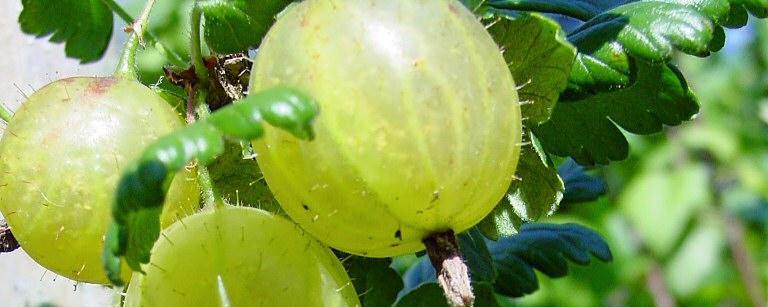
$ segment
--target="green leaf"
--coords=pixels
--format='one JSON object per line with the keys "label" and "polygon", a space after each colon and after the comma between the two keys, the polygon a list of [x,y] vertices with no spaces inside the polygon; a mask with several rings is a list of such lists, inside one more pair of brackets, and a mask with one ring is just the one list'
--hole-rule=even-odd
{"label": "green leaf", "polygon": [[574,224],[525,224],[517,235],[494,242],[487,242],[499,273],[495,286],[497,292],[506,296],[517,297],[534,292],[538,287],[538,282],[533,269],[535,268],[550,277],[561,277],[568,274],[568,260],[580,265],[588,265],[591,261],[591,256],[606,262],[612,260],[612,255],[609,248],[603,239],[595,232],[582,226]]}
{"label": "green leaf", "polygon": [[110,9],[100,0],[22,0],[23,9],[18,19],[22,32],[39,37],[51,35],[49,41],[59,43],[64,42],[66,56],[79,59],[81,63],[94,62],[103,56],[111,38],[113,27],[113,15]]}
{"label": "green leaf", "polygon": [[[563,182],[559,176],[555,167],[549,164],[543,153],[533,144],[522,147],[517,168],[516,175],[519,179],[512,182],[506,196],[504,201],[508,201],[516,214],[525,222],[532,222],[536,221],[543,216],[548,216],[554,213],[558,208],[563,196],[564,186]],[[528,137],[530,140],[530,133]]]}
{"label": "green leaf", "polygon": [[[493,240],[516,234],[520,225],[525,222],[533,222],[544,216],[553,214],[558,208],[563,197],[564,185],[555,167],[549,164],[543,152],[531,141],[529,145],[522,146],[516,173],[517,179],[512,182],[506,195],[492,212],[482,220],[478,226],[481,232],[487,237]],[[526,139],[532,139],[530,132],[525,132]]]}
{"label": "green leaf", "polygon": [[604,164],[625,159],[628,154],[628,143],[617,125],[630,133],[645,135],[660,132],[665,125],[674,126],[692,118],[699,110],[698,101],[677,69],[671,65],[655,65],[638,62],[638,73],[637,82],[626,89],[598,94],[574,101],[562,101],[557,104],[550,121],[533,129],[536,136],[540,141],[546,152],[561,156],[569,156],[582,165]]}
{"label": "green leaf", "polygon": [[[732,4],[728,2],[734,2],[734,0],[650,0],[657,2],[676,4],[685,6],[693,9],[703,14],[709,18],[715,23],[721,25],[727,21],[728,19],[729,10],[731,10]],[[638,0],[634,0],[633,2],[638,2]],[[640,0],[647,2],[648,0]]]}
{"label": "green leaf", "polygon": [[487,247],[483,236],[476,227],[458,235],[458,243],[466,264],[469,268],[471,277],[473,281],[482,281],[493,282],[496,278],[497,272],[496,272],[493,264],[493,260]]}
{"label": "green leaf", "polygon": [[473,282],[472,285],[475,296],[475,302],[474,306],[481,307],[499,307],[501,306],[498,300],[497,300],[493,286],[491,283],[483,282]]}
{"label": "green leaf", "polygon": [[518,94],[522,105],[522,114],[526,125],[537,125],[548,120],[561,91],[565,88],[576,53],[575,48],[566,41],[559,24],[548,18],[538,14],[524,14],[516,16],[499,12],[493,20],[487,21],[490,25],[487,29],[499,46],[519,88]]}
{"label": "green leaf", "polygon": [[293,1],[291,0],[265,0],[259,1],[237,0],[207,0],[198,3],[205,19],[204,36],[206,43],[213,52],[224,54],[241,52],[259,45],[263,37],[275,21],[275,16]]}
{"label": "green leaf", "polygon": [[[484,282],[491,283],[495,281],[497,274],[494,263],[483,236],[477,228],[473,228],[458,235],[457,240],[460,250],[469,269],[471,278],[473,282]],[[419,260],[406,271],[403,278],[405,282],[405,292],[407,293],[426,283],[434,282],[436,279],[436,274],[435,270],[427,256],[422,256]]]}
{"label": "green leaf", "polygon": [[518,233],[518,230],[523,223],[519,216],[515,213],[514,209],[508,201],[507,203],[506,198],[497,204],[493,211],[480,222],[477,226],[478,230],[486,237],[495,241],[500,239],[500,238],[512,236]]}
{"label": "green leaf", "polygon": [[508,9],[522,11],[530,11],[561,14],[585,21],[613,7],[616,1],[612,0],[488,0],[487,5],[495,8]]}
{"label": "green leaf", "polygon": [[606,184],[601,178],[587,174],[585,168],[570,158],[558,168],[558,172],[564,182],[565,190],[561,204],[567,204],[587,202],[595,200],[606,193]]}
{"label": "green leaf", "polygon": [[375,258],[368,258],[356,256],[348,256],[343,263],[354,285],[355,289],[358,294],[363,307],[389,307],[393,305],[397,299],[397,295],[403,287],[403,281],[397,272],[390,267],[392,260],[388,258],[379,259]]}
{"label": "green leaf", "polygon": [[[534,269],[540,270],[550,277],[562,277],[568,273],[567,260],[583,266],[591,263],[591,257],[607,262],[612,260],[612,254],[606,242],[594,231],[575,224],[525,224],[517,235],[500,239],[496,242],[486,240],[497,276],[494,280],[479,279],[472,273],[473,285],[487,283],[493,285],[497,293],[512,297],[518,297],[532,293],[538,289],[538,281]],[[431,287],[435,279],[435,272],[427,257],[423,257],[408,270],[404,276],[407,294],[396,306],[425,306],[434,299]],[[460,249],[468,260],[467,251],[471,245],[464,244]],[[399,305],[404,302],[416,305]],[[435,293],[442,297],[442,290]],[[472,262],[467,261],[472,271]]]}
{"label": "green leaf", "polygon": [[235,142],[227,142],[225,152],[215,160],[208,168],[212,180],[217,191],[228,203],[259,208],[275,213],[282,213],[282,209],[269,188],[256,161],[252,159],[244,159],[241,152],[241,146]]}
{"label": "green leaf", "polygon": [[486,4],[487,0],[460,0],[461,3],[468,9],[477,15],[482,15],[487,8]]}
{"label": "green leaf", "polygon": [[[402,297],[395,306],[398,307],[449,307],[442,290],[437,283],[425,283]],[[479,282],[473,282],[472,286],[475,296],[475,301],[474,306],[481,307],[496,307],[500,306],[496,298],[492,287],[489,283]]]}
{"label": "green leaf", "polygon": [[124,257],[129,266],[136,271],[141,271],[141,264],[149,262],[151,248],[159,236],[160,228],[159,219],[166,193],[174,174],[193,161],[200,165],[208,165],[225,151],[224,137],[246,141],[261,137],[264,132],[264,122],[288,132],[301,139],[310,140],[314,137],[311,124],[318,112],[317,105],[310,97],[291,89],[278,87],[270,90],[252,94],[242,100],[219,110],[208,117],[158,140],[147,148],[139,159],[128,168],[119,181],[112,209],[113,224],[109,228],[106,238],[104,257],[104,263],[109,279],[118,286],[124,282],[120,278],[120,258]]}
{"label": "green leaf", "polygon": [[676,50],[692,55],[705,56],[710,54],[712,41],[716,38],[717,27],[710,18],[692,7],[667,1],[642,1],[625,4],[598,15],[570,33],[567,37],[579,50],[572,72],[567,95],[573,97],[582,97],[598,91],[605,91],[629,86],[635,81],[636,67],[635,59],[653,63],[668,63]]}
{"label": "green leaf", "polygon": [[731,14],[744,15],[748,12],[754,16],[758,18],[764,18],[768,17],[768,0],[730,0],[731,6]]}
{"label": "green leaf", "polygon": [[626,1],[596,0],[561,1],[557,0],[490,0],[485,5],[493,8],[520,11],[556,13],[580,19],[587,22],[568,35],[569,40],[577,46],[579,51],[569,84],[569,95],[577,97],[624,87],[631,85],[635,79],[634,60],[643,60],[655,63],[668,63],[672,53],[677,50],[694,55],[704,56],[723,47],[725,40],[725,33],[721,26],[740,27],[746,24],[749,13],[759,18],[768,17],[768,0],[630,0]]}
{"label": "green leaf", "polygon": [[405,295],[397,302],[396,307],[449,307],[442,290],[437,283],[425,283]]}

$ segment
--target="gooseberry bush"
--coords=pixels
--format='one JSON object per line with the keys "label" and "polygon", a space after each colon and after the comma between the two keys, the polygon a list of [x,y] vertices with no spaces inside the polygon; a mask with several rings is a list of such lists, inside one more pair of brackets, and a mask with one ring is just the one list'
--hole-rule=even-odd
{"label": "gooseberry bush", "polygon": [[[602,179],[592,176],[588,169],[628,158],[627,134],[650,135],[691,120],[699,111],[697,98],[671,60],[676,53],[705,57],[725,46],[725,28],[742,28],[750,17],[768,18],[768,1],[758,0],[462,0],[263,0],[198,0],[175,9],[190,9],[188,29],[170,34],[186,42],[182,49],[155,33],[149,19],[156,1],[149,0],[136,19],[113,0],[24,0],[19,22],[23,32],[65,44],[66,55],[86,63],[100,60],[112,39],[115,15],[124,21],[129,36],[114,75],[57,80],[33,93],[16,113],[0,112],[8,124],[0,144],[0,210],[8,223],[0,226],[0,252],[10,252],[19,246],[43,267],[75,281],[112,285],[124,306],[498,306],[538,290],[537,271],[553,278],[567,275],[569,264],[587,265],[595,258],[608,263],[613,255],[598,233],[577,224],[539,224],[538,219],[555,214],[560,204],[592,201],[606,192]],[[137,55],[143,49],[160,55],[164,63],[148,74]]]}

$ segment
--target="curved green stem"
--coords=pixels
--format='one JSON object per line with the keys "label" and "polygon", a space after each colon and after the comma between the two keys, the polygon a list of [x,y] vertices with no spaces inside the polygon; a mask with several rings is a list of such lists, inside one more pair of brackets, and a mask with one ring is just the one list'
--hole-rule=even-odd
{"label": "curved green stem", "polygon": [[150,14],[155,4],[156,0],[148,0],[138,20],[133,23],[133,30],[139,37],[141,40],[147,33],[147,31]]}
{"label": "curved green stem", "polygon": [[[160,42],[158,38],[154,36],[150,31],[146,31],[144,38],[148,44],[152,44],[164,56],[174,65],[182,67],[186,65],[186,64],[182,57],[175,53]],[[125,22],[130,25],[134,24],[135,20],[126,10],[113,0],[101,0],[113,12]],[[155,2],[155,0],[151,0],[151,2]]]}
{"label": "curved green stem", "polygon": [[141,39],[144,35],[146,31],[151,11],[154,6],[156,0],[148,0],[141,14],[139,19],[132,23],[133,30],[133,34],[129,36],[125,46],[116,70],[115,75],[136,79],[138,79],[138,69],[136,65],[136,53]]}
{"label": "curved green stem", "polygon": [[114,75],[117,76],[133,79],[139,79],[138,68],[136,65],[136,53],[139,46],[139,40],[138,35],[134,34],[129,36],[121,55],[116,69]]}
{"label": "curved green stem", "polygon": [[[207,166],[203,165],[197,165],[197,175],[198,183],[202,192],[203,207],[217,209],[223,205],[223,202],[216,192],[214,185],[209,172]],[[189,112],[196,113],[197,117],[204,121],[210,114],[210,110],[205,102],[207,97],[207,91],[203,89],[199,89],[195,94],[195,107],[187,111]],[[191,124],[195,122],[194,114],[187,117],[192,119]]]}
{"label": "curved green stem", "polygon": [[133,17],[123,8],[117,3],[113,0],[102,0],[102,2],[121,18],[123,20],[127,23],[129,24],[133,23]]}
{"label": "curved green stem", "polygon": [[207,88],[208,80],[208,72],[203,60],[202,53],[201,34],[200,32],[202,15],[202,11],[198,5],[198,2],[196,1],[191,13],[191,27],[190,31],[191,35],[190,49],[190,53],[193,66],[194,66],[198,84],[198,88]]}
{"label": "curved green stem", "polygon": [[[225,149],[225,138],[232,140],[254,140],[264,135],[264,123],[283,130],[301,139],[310,140],[314,137],[311,125],[318,112],[317,104],[309,97],[295,90],[284,88],[277,88],[252,94],[240,102],[229,105],[208,116],[199,120],[192,124],[172,134],[159,139],[145,150],[141,157],[128,168],[119,181],[112,209],[112,221],[105,240],[104,261],[105,269],[111,281],[118,285],[123,284],[120,277],[121,259],[124,258],[130,267],[137,271],[141,270],[141,264],[149,262],[151,249],[160,234],[160,217],[168,189],[176,173],[193,161],[197,161],[198,169],[213,162]],[[222,207],[224,203],[213,196],[213,208]],[[211,179],[203,170],[202,181]]]}
{"label": "curved green stem", "polygon": [[[202,48],[200,39],[201,35],[200,33],[202,13],[196,0],[191,13],[191,29],[190,53],[192,62],[195,69],[197,82],[195,85],[195,107],[187,112],[196,112],[197,118],[206,119],[210,114],[210,110],[206,102],[207,96],[208,72],[203,62],[202,55]],[[223,201],[216,193],[207,167],[203,165],[198,165],[198,179],[202,192],[204,208],[212,208],[216,209],[223,205]],[[194,116],[187,117],[194,119]]]}

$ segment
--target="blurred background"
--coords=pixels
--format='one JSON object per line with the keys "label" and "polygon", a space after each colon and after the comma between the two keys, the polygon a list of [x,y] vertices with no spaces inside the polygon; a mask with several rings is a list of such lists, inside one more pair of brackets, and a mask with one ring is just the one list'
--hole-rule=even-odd
{"label": "blurred background", "polygon": [[515,305],[540,306],[765,306],[768,275],[768,246],[765,241],[768,219],[768,22],[758,21],[743,29],[729,32],[725,50],[709,58],[679,57],[676,62],[702,102],[701,114],[694,121],[652,137],[630,136],[631,158],[593,171],[607,182],[608,194],[595,202],[562,207],[550,220],[556,222],[575,221],[593,228],[606,237],[614,253],[614,263],[598,263],[585,267],[572,266],[569,277],[552,280],[540,275],[541,287],[537,293],[516,301]]}
{"label": "blurred background", "polygon": [[[609,194],[594,202],[562,206],[559,212],[542,222],[577,222],[593,228],[606,237],[614,253],[615,261],[607,264],[596,262],[587,267],[572,266],[569,277],[552,280],[540,274],[540,290],[533,295],[507,302],[514,306],[765,306],[768,280],[768,246],[765,241],[768,225],[768,20],[729,33],[725,50],[707,59],[681,57],[676,61],[701,100],[702,112],[695,121],[650,137],[631,137],[631,157],[625,161],[591,171],[606,180]],[[0,101],[14,109],[34,90],[53,80],[76,75],[106,75],[113,69],[124,35],[120,30],[126,24],[115,20],[116,38],[102,62],[84,66],[63,56],[63,47],[22,34],[15,21],[21,8],[20,1],[1,1],[0,6],[0,52]],[[100,286],[80,285],[45,271],[20,251],[0,256],[0,306],[110,306],[115,295],[109,290]],[[190,1],[160,0],[151,20],[152,31],[169,46],[184,54],[188,35],[186,9],[179,9],[177,5],[189,5]],[[139,54],[144,83],[154,83],[159,79],[163,57],[151,50]],[[134,16],[143,2],[131,0],[122,2]],[[571,20],[559,19],[567,29],[575,25]]]}

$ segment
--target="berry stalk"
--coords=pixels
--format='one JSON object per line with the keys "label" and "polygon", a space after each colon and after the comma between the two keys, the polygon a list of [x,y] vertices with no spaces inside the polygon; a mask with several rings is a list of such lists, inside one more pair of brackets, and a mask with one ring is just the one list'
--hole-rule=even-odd
{"label": "berry stalk", "polygon": [[468,269],[461,254],[454,232],[451,230],[433,234],[423,240],[429,257],[432,264],[436,271],[437,279],[450,305],[456,307],[461,307],[472,306],[475,298],[472,288]]}

